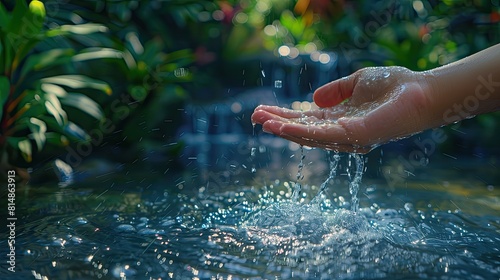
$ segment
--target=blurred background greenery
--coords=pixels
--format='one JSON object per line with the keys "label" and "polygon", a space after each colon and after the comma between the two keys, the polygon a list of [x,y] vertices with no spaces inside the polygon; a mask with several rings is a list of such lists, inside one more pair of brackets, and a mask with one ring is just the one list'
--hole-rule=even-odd
{"label": "blurred background greenery", "polygon": [[[323,53],[334,52],[343,63],[344,75],[366,66],[399,65],[415,70],[425,70],[454,61],[500,42],[500,5],[498,0],[449,0],[359,1],[337,0],[228,0],[213,1],[193,0],[91,0],[87,1],[63,0],[29,1],[2,0],[0,6],[0,100],[2,104],[0,134],[1,164],[3,168],[36,166],[58,158],[66,159],[72,165],[78,164],[87,156],[105,149],[106,156],[121,161],[131,161],[149,156],[153,153],[162,155],[162,160],[174,166],[182,151],[182,141],[178,141],[178,131],[183,121],[183,110],[187,105],[222,100],[228,97],[228,89],[257,88],[263,86],[262,65],[275,63],[282,57],[308,56],[314,62],[321,61]],[[448,127],[449,139],[441,148],[447,151],[466,148],[472,151],[495,148],[500,128],[499,113],[492,113]]]}

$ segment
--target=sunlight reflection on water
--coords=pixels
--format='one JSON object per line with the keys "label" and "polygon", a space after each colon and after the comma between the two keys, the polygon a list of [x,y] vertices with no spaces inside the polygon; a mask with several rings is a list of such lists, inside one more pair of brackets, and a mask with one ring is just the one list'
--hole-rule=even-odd
{"label": "sunlight reflection on water", "polygon": [[[229,181],[226,185],[210,189],[196,181],[189,180],[189,176],[146,179],[143,173],[127,173],[126,179],[121,179],[122,173],[113,174],[113,188],[90,190],[91,182],[60,190],[56,184],[48,186],[33,194],[36,199],[24,201],[30,210],[24,217],[25,222],[18,232],[19,249],[18,279],[38,277],[85,279],[143,279],[209,279],[214,276],[223,279],[265,278],[292,279],[377,279],[400,278],[459,279],[474,277],[478,279],[492,279],[500,274],[498,216],[483,206],[483,215],[471,214],[457,210],[451,200],[465,209],[466,203],[476,208],[488,197],[481,193],[471,194],[461,202],[458,197],[452,197],[455,188],[460,191],[463,186],[450,183],[445,191],[423,191],[418,187],[406,186],[400,194],[394,190],[389,200],[384,184],[375,184],[368,179],[363,182],[360,191],[360,209],[356,212],[352,212],[347,183],[321,193],[321,199],[313,199],[319,191],[321,180],[315,185],[306,177],[302,182],[302,193],[298,200],[293,200],[293,181],[275,179],[282,175],[272,173],[273,180],[263,184],[254,180],[264,173],[261,166],[256,173],[248,172],[250,179],[240,174],[238,185]],[[488,192],[499,192],[494,188],[489,188]],[[304,171],[313,167],[307,164]],[[433,176],[432,181],[442,180]],[[65,199],[55,200],[56,195]]]}

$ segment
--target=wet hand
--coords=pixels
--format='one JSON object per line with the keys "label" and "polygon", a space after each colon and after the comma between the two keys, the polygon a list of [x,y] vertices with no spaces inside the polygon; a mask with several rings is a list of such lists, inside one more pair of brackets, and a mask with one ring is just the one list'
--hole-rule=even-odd
{"label": "wet hand", "polygon": [[317,89],[314,94],[314,101],[320,108],[304,112],[273,106],[262,105],[257,107],[252,116],[252,122],[262,124],[265,132],[271,133],[305,146],[317,147],[345,152],[367,153],[380,144],[405,137],[429,128],[431,122],[429,113],[431,106],[428,96],[430,89],[427,74],[423,72],[414,72],[402,67],[374,67],[362,69],[347,77],[329,83]]}

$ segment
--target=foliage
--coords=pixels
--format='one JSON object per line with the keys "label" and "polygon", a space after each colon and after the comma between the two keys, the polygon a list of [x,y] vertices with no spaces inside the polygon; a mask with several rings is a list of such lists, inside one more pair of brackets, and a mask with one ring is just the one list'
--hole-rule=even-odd
{"label": "foliage", "polygon": [[105,31],[106,27],[94,24],[64,25],[48,30],[44,30],[45,10],[43,3],[39,1],[32,1],[29,5],[23,1],[17,1],[12,11],[8,11],[4,5],[0,5],[0,46],[1,56],[0,69],[2,117],[0,132],[0,146],[3,153],[9,153],[9,160],[18,164],[31,163],[35,152],[41,152],[46,145],[61,146],[68,145],[69,141],[86,141],[89,137],[81,126],[68,117],[72,110],[78,110],[99,121],[103,116],[100,106],[85,95],[83,91],[91,91],[102,94],[111,94],[111,88],[107,83],[63,69],[72,63],[107,57],[121,57],[121,52],[110,49],[106,50],[89,48],[78,51],[72,49],[60,48],[45,50],[37,50],[36,46],[48,39],[60,36],[76,36]]}
{"label": "foliage", "polygon": [[[310,53],[319,50],[333,50],[338,52],[349,61],[361,61],[363,65],[371,64],[400,65],[416,70],[424,70],[450,62],[483,49],[500,41],[499,29],[500,7],[489,1],[431,1],[427,0],[409,1],[366,1],[294,0],[264,0],[260,1],[224,1],[233,3],[233,31],[229,36],[228,52],[232,54],[244,53],[248,54],[259,49],[250,42],[261,42],[261,45],[278,56],[277,49],[283,45],[295,48],[302,53]],[[245,29],[254,31],[258,38],[248,32],[240,32]]]}
{"label": "foliage", "polygon": [[[116,132],[109,136],[108,141],[120,143],[122,148],[130,150],[131,145],[140,150],[147,150],[153,147],[159,151],[165,148],[164,142],[175,142],[175,132],[180,122],[180,111],[187,96],[185,84],[193,79],[193,73],[189,67],[193,59],[192,51],[188,48],[187,37],[183,33],[183,28],[187,21],[194,20],[203,1],[170,0],[165,2],[149,1],[111,1],[98,0],[85,2],[79,1],[69,1],[68,5],[64,5],[52,20],[61,22],[75,14],[84,21],[95,22],[105,25],[109,28],[111,40],[104,38],[98,39],[103,45],[121,50],[124,54],[122,62],[107,66],[101,61],[89,65],[87,71],[93,75],[101,77],[111,84],[116,93],[108,99],[98,100],[103,105],[106,116],[113,122]],[[169,146],[169,149],[177,150],[177,147]],[[183,35],[177,35],[176,31]]]}
{"label": "foliage", "polygon": [[[116,137],[133,141],[144,132],[138,131],[137,121],[145,112],[160,119],[162,115],[151,111],[151,106],[167,105],[167,111],[172,102],[181,102],[185,95],[183,89],[177,86],[177,82],[190,81],[191,72],[185,67],[192,61],[191,51],[181,49],[168,53],[164,52],[165,47],[162,38],[146,37],[149,41],[143,45],[139,26],[117,21],[110,21],[110,16],[123,19],[134,14],[134,3],[149,6],[148,1],[68,1],[56,7],[47,5],[47,12],[42,2],[33,0],[29,5],[23,1],[8,1],[0,6],[0,51],[2,59],[0,63],[0,95],[3,107],[0,135],[0,147],[4,155],[2,164],[8,163],[20,166],[32,165],[51,156],[63,153],[67,147],[80,143],[90,143],[99,147],[102,143],[93,139],[88,133],[111,121],[114,131],[126,131]],[[179,1],[169,1],[173,5],[179,5]],[[123,106],[118,108],[114,105],[118,102]],[[156,108],[157,113],[166,108]],[[170,133],[175,130],[170,127]],[[154,125],[154,121],[147,124]]]}
{"label": "foliage", "polygon": [[[252,61],[267,61],[281,57],[277,50],[282,46],[288,46],[292,51],[289,56],[293,58],[299,54],[313,55],[323,51],[336,51],[342,60],[349,62],[352,71],[364,66],[383,65],[400,65],[415,70],[426,70],[458,59],[478,51],[500,41],[498,29],[499,6],[487,1],[432,1],[428,0],[410,1],[375,1],[297,0],[226,0],[214,2],[200,1],[198,5],[187,9],[196,13],[180,13],[193,15],[182,24],[181,30],[172,30],[172,34],[180,31],[178,44],[191,48],[195,54],[197,70],[206,72],[221,73],[224,78],[208,76],[207,83],[217,81],[234,86],[231,81],[238,80],[235,72],[241,76],[241,71],[235,71],[239,64],[249,65]],[[163,25],[153,20],[149,24],[147,29],[156,30]],[[251,67],[247,67],[246,74],[252,71]],[[254,82],[246,86],[258,86]],[[201,78],[199,83],[205,82]]]}

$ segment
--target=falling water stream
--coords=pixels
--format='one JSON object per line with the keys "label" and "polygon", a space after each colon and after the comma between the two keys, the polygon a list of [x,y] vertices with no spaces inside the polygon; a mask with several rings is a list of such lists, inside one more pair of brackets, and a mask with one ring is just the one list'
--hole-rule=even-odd
{"label": "falling water stream", "polygon": [[[350,180],[349,187],[349,191],[351,195],[351,210],[354,212],[358,211],[359,206],[358,193],[364,170],[364,163],[362,154],[349,153],[348,155],[347,166],[345,170]],[[335,179],[335,178],[341,157],[338,151],[327,151],[327,156],[330,170],[326,179],[321,185],[317,194],[311,201],[312,204],[321,203],[322,196],[331,181]],[[296,181],[294,184],[294,188],[292,196],[292,201],[299,202],[302,185],[300,182],[304,177],[303,172],[305,155],[303,145],[300,148],[300,159],[298,165],[298,169],[296,177]],[[352,160],[354,160],[354,169],[352,166]]]}
{"label": "falling water stream", "polygon": [[[349,191],[351,195],[352,205],[352,206],[351,210],[355,212],[358,211],[359,206],[359,202],[358,197],[357,197],[363,173],[364,164],[362,155],[358,154],[351,154],[353,153],[349,154],[349,164],[347,170],[348,176],[351,181],[349,185]],[[351,167],[351,158],[354,158],[355,162],[355,172],[353,177],[350,171]]]}
{"label": "falling water stream", "polygon": [[320,200],[323,194],[327,188],[329,183],[335,178],[340,160],[340,156],[338,152],[331,151],[327,151],[327,156],[329,164],[329,168],[330,170],[327,178],[321,185],[318,194],[313,198],[312,203],[320,203],[319,199]]}
{"label": "falling water stream", "polygon": [[304,148],[305,147],[301,146],[300,151],[300,159],[298,165],[298,169],[296,177],[296,181],[294,185],[294,190],[292,195],[293,201],[299,201],[300,196],[301,192],[302,186],[300,182],[303,178],[304,177],[302,173],[304,166],[304,158],[305,160]]}

